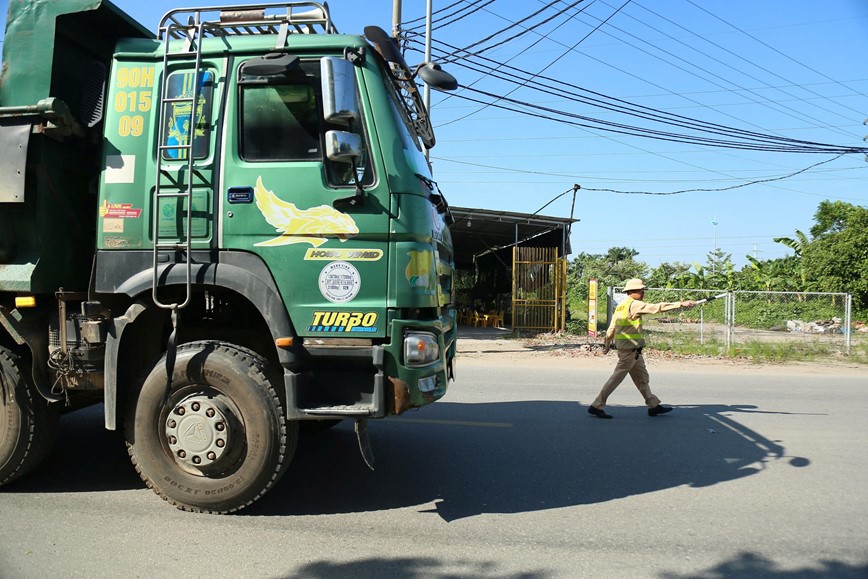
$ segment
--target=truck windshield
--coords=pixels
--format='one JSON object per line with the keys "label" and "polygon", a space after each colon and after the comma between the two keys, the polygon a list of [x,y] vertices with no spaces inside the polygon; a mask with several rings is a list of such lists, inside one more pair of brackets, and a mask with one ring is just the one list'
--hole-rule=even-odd
{"label": "truck windshield", "polygon": [[400,97],[392,84],[386,81],[386,91],[390,96],[389,102],[395,125],[406,158],[416,173],[426,176],[431,177],[430,168],[422,150],[419,139],[407,114],[401,103]]}

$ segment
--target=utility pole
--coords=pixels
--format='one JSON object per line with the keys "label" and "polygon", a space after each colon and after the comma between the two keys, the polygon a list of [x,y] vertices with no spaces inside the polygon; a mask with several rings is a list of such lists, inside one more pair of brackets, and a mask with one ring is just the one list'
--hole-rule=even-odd
{"label": "utility pole", "polygon": [[[711,222],[713,226],[714,232],[714,245],[713,252],[717,252],[717,227],[718,223],[716,213]],[[711,273],[714,274],[714,268],[715,262],[711,260]]]}
{"label": "utility pole", "polygon": [[[426,30],[425,49],[424,62],[427,63],[431,61],[432,9],[433,0],[426,0]],[[423,95],[425,107],[428,113],[429,120],[433,130],[433,120],[431,119],[430,102],[430,86],[425,82]],[[429,159],[429,150],[426,146],[424,152],[426,159]]]}
{"label": "utility pole", "polygon": [[[424,61],[426,63],[431,62],[432,24],[432,10],[433,0],[426,0],[426,35]],[[426,82],[424,89],[424,101],[430,116],[430,87]]]}
{"label": "utility pole", "polygon": [[392,33],[393,37],[397,40],[400,34],[400,25],[402,17],[402,0],[393,0],[393,26]]}
{"label": "utility pole", "polygon": [[[433,0],[426,0],[426,23],[425,46],[424,62],[431,62],[431,55]],[[393,0],[393,22],[392,35],[398,41],[401,33],[402,7],[402,0]],[[430,86],[426,83],[424,87],[423,96],[423,100],[425,107],[429,114],[430,121]],[[429,156],[429,150],[423,147],[426,160]]]}
{"label": "utility pole", "polygon": [[714,238],[714,248],[716,251],[717,247],[717,237],[716,232],[718,223],[716,215],[715,215],[711,222],[713,226]]}

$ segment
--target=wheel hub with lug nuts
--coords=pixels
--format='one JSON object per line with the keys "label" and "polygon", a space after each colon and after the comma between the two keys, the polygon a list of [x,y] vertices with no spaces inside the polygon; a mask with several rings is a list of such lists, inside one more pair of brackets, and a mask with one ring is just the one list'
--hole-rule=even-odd
{"label": "wheel hub with lug nuts", "polygon": [[176,461],[198,468],[208,466],[219,460],[229,449],[229,426],[228,419],[231,414],[225,404],[216,399],[200,395],[196,395],[184,399],[175,405],[166,420],[165,431],[168,443]]}

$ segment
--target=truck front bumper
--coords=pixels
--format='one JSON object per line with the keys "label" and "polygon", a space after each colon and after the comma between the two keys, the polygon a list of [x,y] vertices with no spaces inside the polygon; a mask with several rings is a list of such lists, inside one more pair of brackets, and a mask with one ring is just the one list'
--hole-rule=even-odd
{"label": "truck front bumper", "polygon": [[[342,418],[381,418],[402,413],[409,409],[425,406],[443,397],[455,372],[456,334],[454,319],[451,313],[436,320],[392,320],[390,330],[391,342],[382,345],[348,346],[335,345],[319,346],[306,343],[304,348],[307,364],[298,371],[284,370],[287,418],[291,420],[316,420]],[[404,339],[413,332],[424,332],[436,337],[439,353],[437,359],[423,365],[412,367],[404,361]]]}

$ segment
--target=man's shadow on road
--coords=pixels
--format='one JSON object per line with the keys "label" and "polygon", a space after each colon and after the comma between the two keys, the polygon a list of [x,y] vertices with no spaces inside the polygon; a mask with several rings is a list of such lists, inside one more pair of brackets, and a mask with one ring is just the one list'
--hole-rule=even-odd
{"label": "man's shadow on road", "polygon": [[700,488],[760,473],[770,461],[787,460],[794,466],[808,466],[808,459],[786,457],[784,446],[737,422],[739,413],[761,412],[752,406],[705,405],[679,407],[667,416],[649,418],[643,408],[616,408],[616,420],[600,420],[589,416],[577,402],[543,401],[465,404],[440,402],[419,412],[368,424],[376,460],[374,473],[362,463],[350,422],[301,440],[293,462],[284,478],[263,498],[242,513],[252,515],[303,515],[378,510],[428,504],[427,509],[450,521],[483,513],[514,513],[601,502],[687,485]]}
{"label": "man's shadow on road", "polygon": [[[640,407],[614,407],[615,420],[600,420],[589,416],[582,405],[571,401],[524,401],[468,404],[441,401],[418,412],[368,423],[376,462],[372,472],[363,463],[350,420],[328,431],[302,436],[286,475],[265,496],[240,514],[264,516],[301,515],[374,511],[419,505],[449,521],[484,513],[519,513],[567,506],[597,503],[686,485],[703,487],[757,474],[771,461],[785,460],[794,466],[808,466],[808,459],[787,457],[783,446],[738,422],[739,414],[763,412],[751,406],[708,405],[679,407],[668,415],[650,419]],[[9,492],[79,492],[145,489],[130,462],[119,433],[104,431],[101,404],[63,417],[58,444],[41,468],[3,489]]]}

